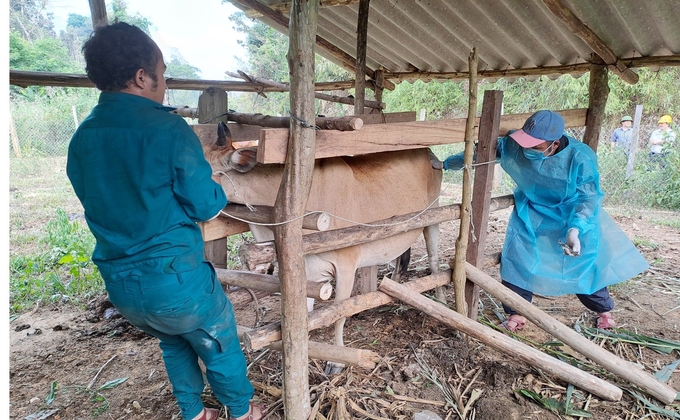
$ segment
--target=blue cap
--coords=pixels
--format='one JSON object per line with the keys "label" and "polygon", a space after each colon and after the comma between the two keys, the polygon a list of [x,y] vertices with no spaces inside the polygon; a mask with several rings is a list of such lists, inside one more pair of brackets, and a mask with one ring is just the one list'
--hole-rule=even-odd
{"label": "blue cap", "polygon": [[556,112],[547,110],[542,110],[535,113],[526,120],[522,129],[511,133],[510,137],[514,139],[519,145],[525,148],[530,148],[547,141],[552,142],[561,138],[564,132],[565,124],[563,117]]}

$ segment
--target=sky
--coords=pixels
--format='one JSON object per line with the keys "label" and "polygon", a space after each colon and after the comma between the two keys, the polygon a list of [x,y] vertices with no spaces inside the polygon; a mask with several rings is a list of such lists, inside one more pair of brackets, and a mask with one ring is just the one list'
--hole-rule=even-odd
{"label": "sky", "polygon": [[[222,4],[222,0],[196,0],[192,1],[168,0],[126,0],[129,15],[139,13],[153,24],[150,35],[159,46],[165,57],[166,62],[170,60],[171,53],[175,47],[189,64],[202,70],[199,78],[209,80],[225,80],[225,71],[244,70],[239,68],[235,56],[245,59],[245,50],[237,44],[237,40],[243,38],[241,34],[234,31],[229,16],[239,10],[229,2]],[[48,0],[47,11],[54,14],[55,30],[57,34],[65,28],[68,16],[71,12],[90,17],[89,0]]]}

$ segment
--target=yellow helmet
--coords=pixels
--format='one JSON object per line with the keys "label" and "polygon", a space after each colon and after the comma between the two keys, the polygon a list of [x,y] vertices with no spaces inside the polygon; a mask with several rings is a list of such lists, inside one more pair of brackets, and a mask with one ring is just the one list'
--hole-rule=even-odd
{"label": "yellow helmet", "polygon": [[662,123],[671,124],[672,122],[673,121],[671,116],[669,115],[664,115],[659,119],[658,123],[660,124]]}

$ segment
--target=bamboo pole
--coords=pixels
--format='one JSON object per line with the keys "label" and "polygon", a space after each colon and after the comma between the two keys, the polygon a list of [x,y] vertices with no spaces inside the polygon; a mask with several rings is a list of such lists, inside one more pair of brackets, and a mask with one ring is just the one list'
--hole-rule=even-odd
{"label": "bamboo pole", "polygon": [[278,245],[279,274],[282,285],[282,329],[284,394],[283,399],[286,420],[301,420],[307,418],[311,409],[309,391],[308,352],[308,317],[305,292],[306,284],[305,263],[300,250],[302,246],[302,218],[296,219],[304,213],[311,188],[316,142],[316,131],[306,127],[299,121],[313,121],[315,117],[314,97],[315,61],[314,43],[316,35],[319,1],[294,0],[289,18],[289,47],[287,57],[291,81],[290,90],[290,102],[291,118],[288,150],[281,183],[274,208],[275,222],[294,221],[274,228],[275,240]]}
{"label": "bamboo pole", "polygon": [[[470,227],[472,194],[471,177],[474,149],[474,137],[477,103],[477,68],[478,58],[476,48],[473,47],[469,57],[469,88],[468,115],[466,124],[464,158],[462,198],[459,235],[456,242],[456,250],[453,265],[453,279],[456,310],[461,314],[467,315],[468,310],[465,298],[465,285],[466,279],[464,266],[467,253],[467,247]],[[443,302],[443,291],[438,292],[438,297]]]}
{"label": "bamboo pole", "polygon": [[11,107],[9,113],[10,135],[14,152],[16,157],[20,158],[22,157],[21,150],[19,145],[19,141],[11,109]]}
{"label": "bamboo pole", "polygon": [[578,352],[624,379],[635,385],[665,404],[670,404],[675,400],[677,391],[665,384],[635,365],[618,357],[597,345],[548,315],[479,269],[470,264],[466,264],[466,270],[468,278],[496,298],[516,310],[544,330],[562,341]]}
{"label": "bamboo pole", "polygon": [[621,389],[605,381],[557,359],[488,327],[482,325],[475,321],[409,289],[404,286],[385,278],[380,286],[380,290],[417,308],[436,319],[504,353],[552,374],[608,401],[619,401],[623,395]]}

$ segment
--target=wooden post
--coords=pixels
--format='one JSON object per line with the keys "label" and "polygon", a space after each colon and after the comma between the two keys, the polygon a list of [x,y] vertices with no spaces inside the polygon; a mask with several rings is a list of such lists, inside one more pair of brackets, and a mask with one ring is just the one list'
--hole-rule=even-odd
{"label": "wooden post", "polygon": [[[216,124],[223,120],[227,124],[228,100],[228,95],[224,90],[213,87],[209,87],[199,96],[198,105],[198,112],[199,122]],[[209,241],[204,243],[204,251],[205,259],[212,262],[215,267],[220,268],[227,268],[228,238],[222,238],[217,240]]]}
{"label": "wooden post", "polygon": [[77,129],[79,124],[78,117],[77,119],[77,114],[75,105],[73,105],[72,108],[72,113],[74,121],[75,127]]}
{"label": "wooden post", "polygon": [[608,79],[608,71],[606,66],[601,58],[595,54],[591,54],[592,59],[591,64],[589,86],[589,104],[586,119],[586,127],[583,142],[588,145],[597,153],[600,131],[604,117],[605,108],[609,92]]}
{"label": "wooden post", "polygon": [[[484,97],[478,138],[472,202],[471,229],[471,235],[468,241],[466,260],[477,267],[481,267],[484,257],[492,187],[494,176],[496,153],[502,108],[503,92],[488,90],[484,92]],[[468,318],[477,319],[479,304],[480,288],[473,283],[467,281],[465,285],[465,298],[468,309]]]}
{"label": "wooden post", "polygon": [[570,365],[488,327],[482,325],[422,295],[412,291],[404,285],[386,279],[381,282],[380,290],[417,308],[436,319],[506,354],[537,367],[602,398],[609,401],[619,401],[623,395],[621,389],[597,377],[582,371],[578,368]]}
{"label": "wooden post", "polygon": [[[374,87],[375,99],[377,103],[382,103],[382,100],[384,88],[384,70],[376,70],[374,73]],[[382,109],[372,108],[370,113],[381,113]]]}
{"label": "wooden post", "polygon": [[637,150],[639,145],[639,130],[643,108],[643,105],[636,105],[635,114],[634,113],[633,131],[631,136],[630,143],[628,159],[626,169],[626,178],[629,178],[631,175],[633,170],[636,157]]}
{"label": "wooden post", "polygon": [[[304,127],[298,119],[291,118],[289,143],[284,170],[274,209],[275,221],[296,220],[275,228],[274,233],[278,251],[279,271],[282,287],[282,314],[281,319],[283,356],[284,402],[285,418],[289,420],[302,420],[307,418],[311,410],[309,391],[308,352],[308,318],[306,300],[306,279],[305,264],[302,252],[302,219],[298,217],[304,214],[310,190],[315,157],[316,133],[313,128]],[[315,46],[319,1],[293,0],[290,14],[289,27],[289,48],[287,57],[290,75],[290,108],[291,116],[313,123],[315,116],[314,96],[315,62]]]}
{"label": "wooden post", "polygon": [[[470,225],[472,193],[471,184],[471,177],[474,149],[474,136],[476,118],[477,98],[477,66],[478,60],[476,48],[472,48],[469,58],[469,91],[468,114],[466,125],[464,158],[463,179],[461,211],[459,235],[456,242],[456,250],[453,263],[453,278],[456,309],[458,313],[466,315],[468,311],[465,296],[465,284],[466,280],[464,267],[467,249]],[[443,290],[438,289],[437,294],[440,301],[445,301]]]}
{"label": "wooden post", "polygon": [[355,91],[355,95],[354,115],[360,115],[364,113],[365,89],[365,70],[367,46],[367,37],[369,10],[369,6],[370,0],[360,0],[358,9],[357,32],[356,64]]}
{"label": "wooden post", "polygon": [[13,149],[16,157],[20,158],[22,157],[15,125],[14,122],[12,112],[10,107],[9,113],[10,135],[12,142]]}
{"label": "wooden post", "polygon": [[89,0],[89,4],[91,13],[91,18],[93,26],[95,30],[100,27],[108,25],[108,20],[107,16],[105,0]]}
{"label": "wooden post", "polygon": [[619,358],[548,315],[479,269],[467,263],[466,268],[468,278],[480,286],[486,291],[502,302],[513,308],[544,330],[562,341],[573,349],[617,375],[635,385],[665,404],[673,403],[677,392],[673,389],[632,363]]}

